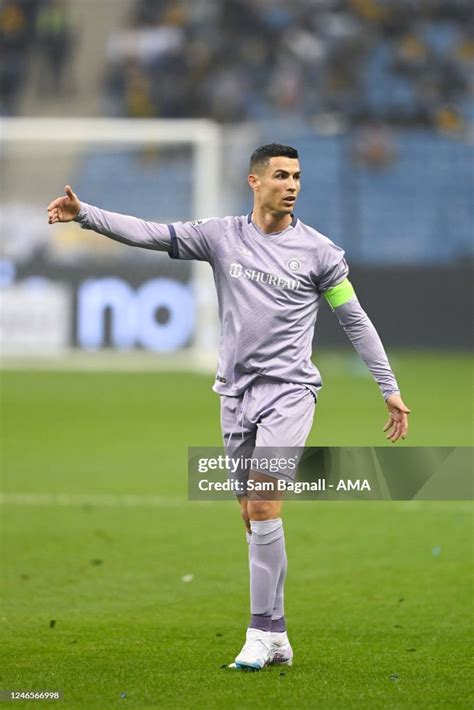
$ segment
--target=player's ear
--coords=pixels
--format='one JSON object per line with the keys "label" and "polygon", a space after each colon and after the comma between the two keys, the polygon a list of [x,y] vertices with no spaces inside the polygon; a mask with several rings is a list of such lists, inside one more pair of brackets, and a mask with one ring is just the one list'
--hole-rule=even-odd
{"label": "player's ear", "polygon": [[248,183],[251,189],[253,190],[257,189],[260,183],[258,176],[254,174],[250,174],[248,177]]}

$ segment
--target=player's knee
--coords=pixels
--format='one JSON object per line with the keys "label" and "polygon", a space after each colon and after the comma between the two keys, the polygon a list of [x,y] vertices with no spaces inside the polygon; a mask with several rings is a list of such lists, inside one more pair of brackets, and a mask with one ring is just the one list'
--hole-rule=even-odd
{"label": "player's knee", "polygon": [[279,504],[274,501],[260,500],[253,501],[248,501],[247,509],[248,515],[250,520],[264,520],[271,519],[277,515],[278,515]]}
{"label": "player's knee", "polygon": [[250,519],[247,505],[241,507],[241,517],[243,521],[247,524],[248,523]]}
{"label": "player's knee", "polygon": [[250,525],[250,520],[248,510],[248,503],[247,498],[242,498],[239,500],[240,506],[240,514],[245,526],[247,532],[249,533],[251,532]]}

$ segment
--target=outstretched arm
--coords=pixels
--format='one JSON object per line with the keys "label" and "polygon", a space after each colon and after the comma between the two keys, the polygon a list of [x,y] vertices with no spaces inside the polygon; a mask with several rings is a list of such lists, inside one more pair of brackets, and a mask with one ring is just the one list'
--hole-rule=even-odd
{"label": "outstretched arm", "polygon": [[410,411],[401,399],[399,388],[378,333],[367,315],[361,306],[349,281],[346,279],[339,284],[327,290],[324,294],[357,352],[369,369],[380,388],[389,411],[389,418],[384,428],[388,439],[394,443],[400,439],[406,437],[408,430],[408,415]]}
{"label": "outstretched arm", "polygon": [[49,224],[76,221],[85,229],[90,229],[127,245],[169,252],[172,245],[172,233],[167,225],[147,221],[134,217],[107,211],[81,202],[68,184],[65,188],[66,196],[57,198],[50,203],[47,208]]}

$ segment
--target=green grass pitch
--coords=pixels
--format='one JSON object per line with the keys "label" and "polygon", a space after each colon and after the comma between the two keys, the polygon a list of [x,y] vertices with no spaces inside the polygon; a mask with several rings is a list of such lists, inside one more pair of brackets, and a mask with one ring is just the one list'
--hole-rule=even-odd
{"label": "green grass pitch", "polygon": [[[472,619],[472,508],[469,502],[288,503],[284,513],[289,562],[287,617],[296,660],[291,669],[270,668],[258,673],[239,673],[224,669],[241,647],[248,618],[247,549],[236,503],[187,503],[187,445],[220,445],[217,396],[210,391],[213,377],[174,373],[105,373],[5,371],[1,374],[3,503],[1,507],[3,588],[0,690],[62,690],[58,707],[77,708],[369,708],[472,708],[468,644]],[[468,356],[394,353],[392,358],[407,404],[413,409],[410,437],[403,445],[472,445],[471,366]],[[386,413],[377,389],[351,355],[327,353],[318,358],[325,380],[310,441],[314,445],[382,445]],[[105,496],[80,505],[28,504],[26,496],[13,503],[11,494],[67,494],[66,504],[76,495]],[[152,506],[145,503],[147,496],[160,496]]]}

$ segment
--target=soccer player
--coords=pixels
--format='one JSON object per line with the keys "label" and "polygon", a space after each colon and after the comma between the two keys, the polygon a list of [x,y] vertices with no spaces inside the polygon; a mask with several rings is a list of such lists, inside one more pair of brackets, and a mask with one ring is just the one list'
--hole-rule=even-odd
{"label": "soccer player", "polygon": [[[218,369],[213,389],[221,396],[221,426],[227,455],[249,458],[256,447],[303,447],[311,428],[318,391],[322,384],[320,373],[311,361],[313,333],[321,295],[326,298],[362,360],[366,363],[379,386],[389,412],[384,430],[392,443],[407,435],[409,409],[405,406],[379,336],[360,305],[349,279],[343,250],[313,228],[299,221],[293,211],[302,184],[297,149],[273,143],[257,148],[251,157],[248,181],[254,197],[253,209],[249,215],[162,224],[114,213],[81,202],[68,185],[65,194],[48,205],[49,224],[75,220],[82,226],[128,245],[168,252],[173,259],[195,259],[209,262],[214,272],[222,333]],[[284,587],[287,565],[280,499],[251,495],[244,486],[239,499],[249,545],[250,595],[251,617],[244,645],[232,667],[260,669],[271,663],[292,664],[293,652],[287,635],[284,612]],[[241,482],[262,480],[261,472],[244,469],[238,472]]]}

